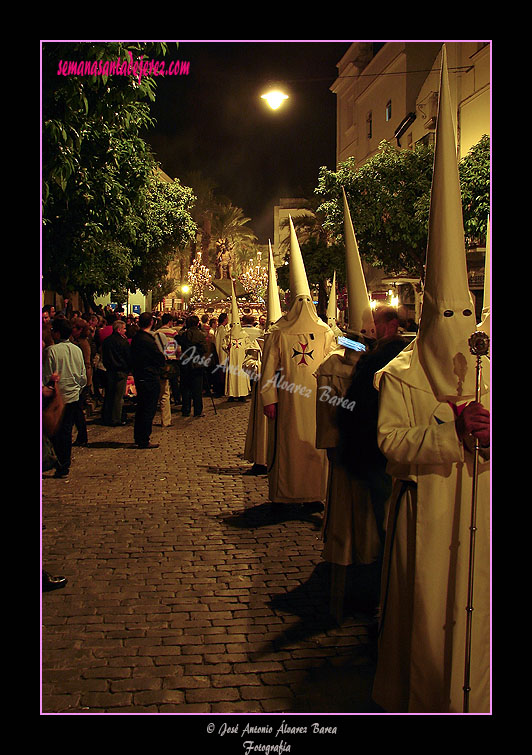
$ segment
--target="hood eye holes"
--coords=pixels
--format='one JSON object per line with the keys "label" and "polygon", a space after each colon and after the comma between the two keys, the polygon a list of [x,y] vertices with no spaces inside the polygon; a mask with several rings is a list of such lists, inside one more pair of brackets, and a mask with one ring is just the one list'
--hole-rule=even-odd
{"label": "hood eye holes", "polygon": [[[446,317],[451,317],[454,315],[454,311],[450,310],[445,310],[443,314],[445,318]],[[466,309],[461,313],[465,316],[470,316],[472,315],[472,311],[470,309]]]}

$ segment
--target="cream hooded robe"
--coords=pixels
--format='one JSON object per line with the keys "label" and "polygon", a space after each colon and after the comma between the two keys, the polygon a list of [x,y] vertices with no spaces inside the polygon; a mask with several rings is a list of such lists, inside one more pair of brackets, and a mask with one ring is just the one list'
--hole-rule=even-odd
{"label": "cream hooded robe", "polygon": [[[476,330],[474,310],[468,289],[457,164],[448,85],[444,46],[442,50],[442,75],[431,202],[425,291],[420,326],[416,339],[374,378],[380,393],[378,440],[394,482],[387,523],[382,585],[378,662],[372,698],[388,712],[459,713],[463,710],[463,696],[473,459],[471,443],[461,444],[456,431],[454,410],[475,399],[475,359],[468,350],[468,337]],[[481,450],[479,468],[472,632],[470,713],[484,713],[490,711],[490,504],[489,449]],[[489,409],[489,360],[483,358],[481,403]]]}
{"label": "cream hooded robe", "polygon": [[327,460],[325,451],[316,447],[316,369],[334,347],[335,341],[332,330],[318,317],[312,300],[294,227],[290,218],[291,244],[290,273],[290,288],[293,300],[290,310],[273,325],[264,345],[260,388],[263,406],[277,404],[276,420],[270,420],[269,495],[272,502],[293,503],[325,501],[327,480]]}
{"label": "cream hooded robe", "polygon": [[230,397],[247,397],[251,389],[251,383],[248,373],[243,366],[247,351],[256,347],[256,339],[251,339],[246,331],[241,326],[235,292],[234,281],[232,281],[232,318],[230,326],[223,343],[223,351],[226,355],[225,394]]}
{"label": "cream hooded robe", "polygon": [[251,381],[252,387],[251,404],[243,458],[258,465],[267,466],[268,460],[268,419],[264,414],[262,400],[259,387],[264,339],[268,337],[272,325],[282,316],[271,243],[269,243],[269,255],[268,276],[266,330],[263,338],[258,338],[256,342],[257,347],[248,351],[244,360],[244,369],[249,370],[253,377]]}

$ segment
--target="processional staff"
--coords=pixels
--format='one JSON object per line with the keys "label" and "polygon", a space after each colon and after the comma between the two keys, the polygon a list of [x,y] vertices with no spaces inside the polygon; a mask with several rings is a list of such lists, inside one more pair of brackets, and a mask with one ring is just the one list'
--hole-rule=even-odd
{"label": "processional staff", "polygon": [[[471,653],[472,625],[474,564],[478,481],[478,467],[480,444],[479,439],[475,438],[473,461],[472,495],[471,508],[470,535],[469,560],[468,593],[466,611],[466,633],[465,658],[463,712],[469,712]],[[480,404],[481,394],[481,376],[482,372],[481,361],[482,356],[487,356],[489,352],[489,336],[482,331],[476,331],[469,339],[470,352],[476,357],[476,390],[475,401]]]}

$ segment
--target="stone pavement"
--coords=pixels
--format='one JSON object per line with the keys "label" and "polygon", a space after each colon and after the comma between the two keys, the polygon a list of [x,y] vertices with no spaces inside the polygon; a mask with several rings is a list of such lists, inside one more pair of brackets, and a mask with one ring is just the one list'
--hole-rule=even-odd
{"label": "stone pavement", "polygon": [[160,443],[159,449],[141,450],[134,448],[132,424],[112,429],[89,419],[89,447],[75,448],[69,480],[56,480],[46,471],[42,479],[43,569],[69,579],[66,588],[42,595],[42,713],[375,713],[370,697],[375,657],[374,626],[368,612],[348,604],[340,627],[329,614],[329,566],[321,561],[320,514],[305,514],[290,507],[276,519],[268,499],[267,478],[242,475],[251,465],[242,458],[250,404],[231,403],[215,398],[216,415],[210,398],[205,399],[203,418],[183,418],[173,406],[173,427],[162,429],[158,412],[151,441]]}

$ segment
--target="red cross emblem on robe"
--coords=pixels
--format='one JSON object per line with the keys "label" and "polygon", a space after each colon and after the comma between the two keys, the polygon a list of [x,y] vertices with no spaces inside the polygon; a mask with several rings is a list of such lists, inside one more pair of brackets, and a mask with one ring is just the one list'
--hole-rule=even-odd
{"label": "red cross emblem on robe", "polygon": [[313,359],[313,350],[307,352],[306,350],[309,344],[305,344],[298,342],[302,349],[302,351],[298,351],[295,347],[292,347],[293,351],[292,358],[294,358],[297,356],[301,356],[301,360],[296,364],[300,365],[303,364],[308,366],[308,362],[305,360],[305,356]]}

